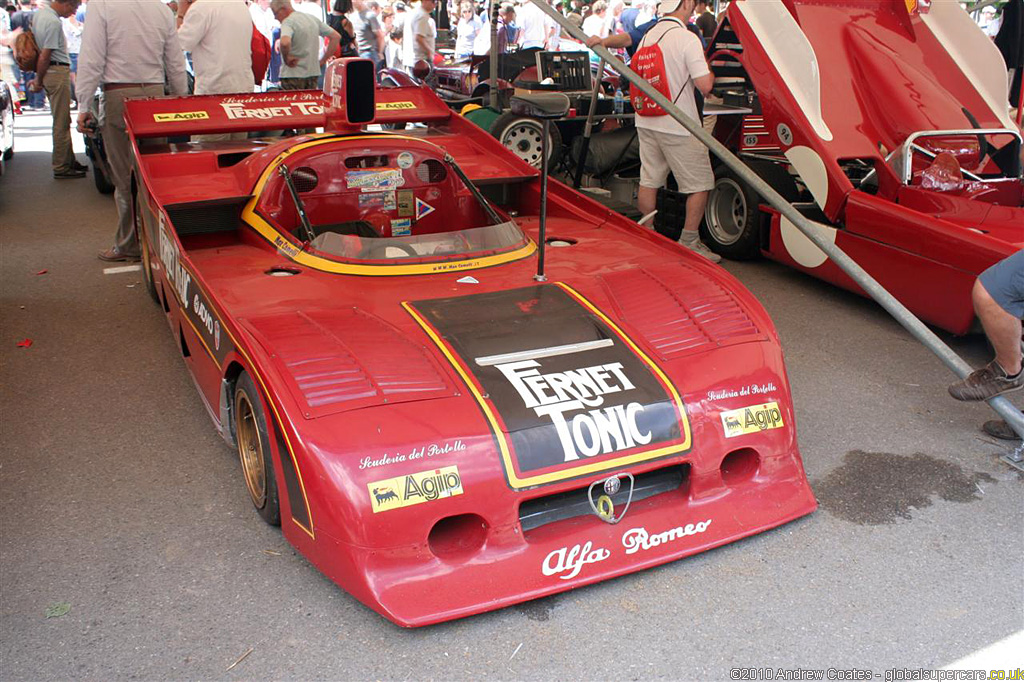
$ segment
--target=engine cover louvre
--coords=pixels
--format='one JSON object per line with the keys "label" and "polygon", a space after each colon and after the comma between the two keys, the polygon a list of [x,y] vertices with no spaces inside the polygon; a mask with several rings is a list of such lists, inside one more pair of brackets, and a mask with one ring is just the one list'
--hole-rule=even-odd
{"label": "engine cover louvre", "polygon": [[675,265],[652,268],[638,268],[604,275],[604,282],[623,319],[651,346],[663,361],[722,346],[764,339],[765,336],[735,298],[717,282],[684,265]]}
{"label": "engine cover louvre", "polygon": [[260,342],[289,382],[292,393],[304,408],[307,417],[315,417],[383,403],[394,403],[451,396],[456,393],[446,376],[424,349],[406,338],[400,331],[374,315],[353,308],[340,311],[297,311],[243,320],[244,324]]}

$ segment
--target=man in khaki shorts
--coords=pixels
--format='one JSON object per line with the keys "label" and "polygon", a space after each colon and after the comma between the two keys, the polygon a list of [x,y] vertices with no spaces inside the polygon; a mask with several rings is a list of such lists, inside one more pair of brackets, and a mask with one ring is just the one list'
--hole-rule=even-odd
{"label": "man in khaki shorts", "polygon": [[[639,109],[635,121],[639,136],[641,164],[640,186],[638,190],[638,208],[644,216],[655,210],[657,190],[664,186],[670,170],[675,177],[679,192],[687,194],[685,220],[680,243],[716,263],[722,259],[712,252],[700,241],[698,230],[714,180],[708,150],[681,125],[659,108],[660,113],[641,115]],[[699,120],[694,95],[694,86],[707,96],[713,87],[713,77],[705,59],[700,39],[686,28],[685,23],[694,11],[695,0],[662,0],[657,7],[662,19],[646,33],[637,50],[638,56],[645,47],[656,46],[660,49],[663,65],[660,74],[669,99],[693,120]]]}

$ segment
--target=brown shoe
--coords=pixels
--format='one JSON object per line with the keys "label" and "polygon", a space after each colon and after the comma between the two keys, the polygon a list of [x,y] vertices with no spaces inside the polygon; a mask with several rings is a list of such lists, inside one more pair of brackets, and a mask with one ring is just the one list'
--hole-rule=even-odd
{"label": "brown shoe", "polygon": [[1011,441],[1016,440],[1021,440],[1021,436],[1014,431],[1005,420],[990,420],[983,423],[983,430],[989,435],[998,439]]}
{"label": "brown shoe", "polygon": [[1010,377],[994,359],[984,367],[973,372],[966,378],[949,386],[948,391],[953,398],[964,401],[981,401],[1024,388],[1024,371],[1018,373],[1014,376]]}
{"label": "brown shoe", "polygon": [[103,261],[110,262],[137,262],[141,260],[139,255],[125,254],[114,248],[111,248],[98,254],[98,258]]}

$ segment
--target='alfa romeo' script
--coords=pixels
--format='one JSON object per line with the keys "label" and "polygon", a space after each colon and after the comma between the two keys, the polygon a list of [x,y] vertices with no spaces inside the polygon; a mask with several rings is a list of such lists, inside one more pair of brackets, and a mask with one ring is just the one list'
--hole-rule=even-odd
{"label": "'alfa romeo' script", "polygon": [[570,579],[579,574],[584,565],[595,563],[608,559],[611,555],[609,550],[602,548],[593,549],[593,543],[589,541],[583,545],[575,545],[571,548],[562,548],[549,553],[545,559],[541,570],[545,576],[549,576],[566,573],[558,577],[564,580]]}
{"label": "'alfa romeo' script", "polygon": [[630,529],[623,534],[622,541],[626,555],[634,554],[641,550],[648,550],[663,544],[689,536],[705,532],[711,523],[711,519],[694,524],[688,524],[684,527],[676,527],[662,533],[651,534],[643,527]]}
{"label": "'alfa romeo' script", "polygon": [[533,409],[537,416],[550,419],[556,430],[563,452],[565,462],[576,460],[581,456],[590,457],[649,444],[653,438],[651,432],[638,427],[638,418],[645,409],[638,401],[604,407],[605,395],[634,390],[635,386],[625,374],[622,363],[616,362],[560,372],[541,374],[538,368],[541,364],[534,360],[524,360],[496,366],[517,391],[528,409]]}

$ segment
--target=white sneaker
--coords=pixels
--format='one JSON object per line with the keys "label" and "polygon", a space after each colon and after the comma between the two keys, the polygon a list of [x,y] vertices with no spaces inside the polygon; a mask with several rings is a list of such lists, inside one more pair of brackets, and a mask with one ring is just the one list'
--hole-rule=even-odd
{"label": "white sneaker", "polygon": [[717,264],[721,261],[721,256],[712,251],[696,236],[692,239],[688,239],[684,232],[679,241],[680,244],[704,257],[710,261]]}

